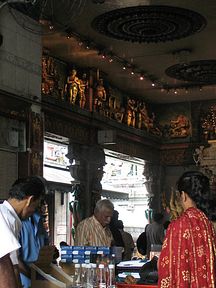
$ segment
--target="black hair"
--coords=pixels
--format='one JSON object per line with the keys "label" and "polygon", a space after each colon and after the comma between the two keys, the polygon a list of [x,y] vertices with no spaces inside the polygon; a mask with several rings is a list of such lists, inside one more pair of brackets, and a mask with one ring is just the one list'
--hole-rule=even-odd
{"label": "black hair", "polygon": [[168,227],[171,222],[168,220],[166,221],[165,221],[163,225],[165,230],[167,230]]}
{"label": "black hair", "polygon": [[160,224],[162,221],[164,217],[165,216],[161,213],[153,213],[153,217],[152,217],[154,221]]}
{"label": "black hair", "polygon": [[215,221],[216,221],[216,198],[212,198],[211,200],[210,198],[210,211],[209,216],[210,220]]}
{"label": "black hair", "polygon": [[124,229],[124,225],[122,220],[118,220],[117,223],[117,228],[120,229]]}
{"label": "black hair", "polygon": [[62,240],[59,244],[60,247],[69,246],[67,243],[68,242],[63,241]]}
{"label": "black hair", "polygon": [[202,173],[197,171],[188,171],[183,174],[180,178],[177,183],[177,188],[180,194],[181,194],[183,190],[194,202],[196,204],[197,208],[204,212],[208,217],[209,215],[209,209],[210,189],[209,178]]}
{"label": "black hair", "polygon": [[35,198],[33,199],[38,199],[46,194],[46,181],[43,177],[35,176],[29,176],[31,177],[24,178],[20,178],[16,180],[9,191],[9,197],[12,198],[19,200],[23,200],[26,196],[32,196]]}

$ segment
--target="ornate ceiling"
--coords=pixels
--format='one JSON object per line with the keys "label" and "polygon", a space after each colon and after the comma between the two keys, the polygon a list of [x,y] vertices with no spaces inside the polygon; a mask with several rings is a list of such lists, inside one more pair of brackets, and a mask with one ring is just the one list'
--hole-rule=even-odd
{"label": "ornate ceiling", "polygon": [[144,42],[148,43],[153,42],[153,43],[171,41],[183,38],[191,35],[202,30],[206,25],[206,21],[203,16],[191,10],[175,7],[162,5],[160,6],[135,6],[118,9],[107,12],[96,17],[92,22],[92,27],[100,33],[110,37],[122,40],[141,43]]}
{"label": "ornate ceiling", "polygon": [[181,80],[185,81],[189,81],[193,83],[198,83],[202,86],[203,85],[212,84],[216,84],[216,60],[202,60],[198,61],[193,61],[188,63],[178,64],[172,66],[166,69],[166,74],[170,77]]}
{"label": "ornate ceiling", "polygon": [[[117,1],[111,0],[87,0],[36,0],[35,6],[27,8],[19,5],[19,9],[39,20],[49,20],[44,22],[43,30],[48,27],[50,33],[42,33],[43,46],[54,56],[69,63],[74,67],[96,67],[105,76],[110,84],[120,89],[127,94],[140,97],[149,102],[156,103],[168,103],[199,100],[216,98],[215,80],[216,42],[215,32],[216,28],[216,0],[205,0],[170,0],[166,1],[160,0],[121,0]],[[183,60],[176,51],[190,51]],[[139,80],[142,74],[143,80]]]}

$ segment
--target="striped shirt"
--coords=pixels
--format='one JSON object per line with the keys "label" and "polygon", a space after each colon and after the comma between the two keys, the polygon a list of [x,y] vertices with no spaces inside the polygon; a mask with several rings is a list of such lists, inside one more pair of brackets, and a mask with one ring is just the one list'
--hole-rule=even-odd
{"label": "striped shirt", "polygon": [[75,239],[75,245],[80,246],[106,246],[110,247],[113,239],[113,237],[109,227],[103,227],[94,216],[85,219],[79,223],[76,230]]}

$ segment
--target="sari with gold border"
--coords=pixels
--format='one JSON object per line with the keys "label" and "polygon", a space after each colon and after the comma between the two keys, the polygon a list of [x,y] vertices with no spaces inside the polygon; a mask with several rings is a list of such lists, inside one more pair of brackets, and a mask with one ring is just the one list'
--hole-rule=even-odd
{"label": "sari with gold border", "polygon": [[159,278],[158,287],[163,288],[216,288],[216,234],[212,224],[203,212],[196,208],[189,208],[178,218],[176,220],[172,221],[168,228],[160,256],[158,265],[159,273]]}

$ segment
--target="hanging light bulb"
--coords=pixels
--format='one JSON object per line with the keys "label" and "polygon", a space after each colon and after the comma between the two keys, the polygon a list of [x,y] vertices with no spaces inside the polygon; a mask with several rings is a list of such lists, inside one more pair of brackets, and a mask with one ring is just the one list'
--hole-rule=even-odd
{"label": "hanging light bulb", "polygon": [[109,63],[112,63],[114,59],[114,54],[112,52],[108,52],[107,55]]}
{"label": "hanging light bulb", "polygon": [[144,75],[141,73],[139,78],[141,81],[144,80]]}
{"label": "hanging light bulb", "polygon": [[135,73],[135,66],[130,64],[129,67],[131,76],[132,75],[136,74]]}
{"label": "hanging light bulb", "polygon": [[125,70],[128,68],[128,64],[125,60],[123,63],[123,65],[122,69]]}

